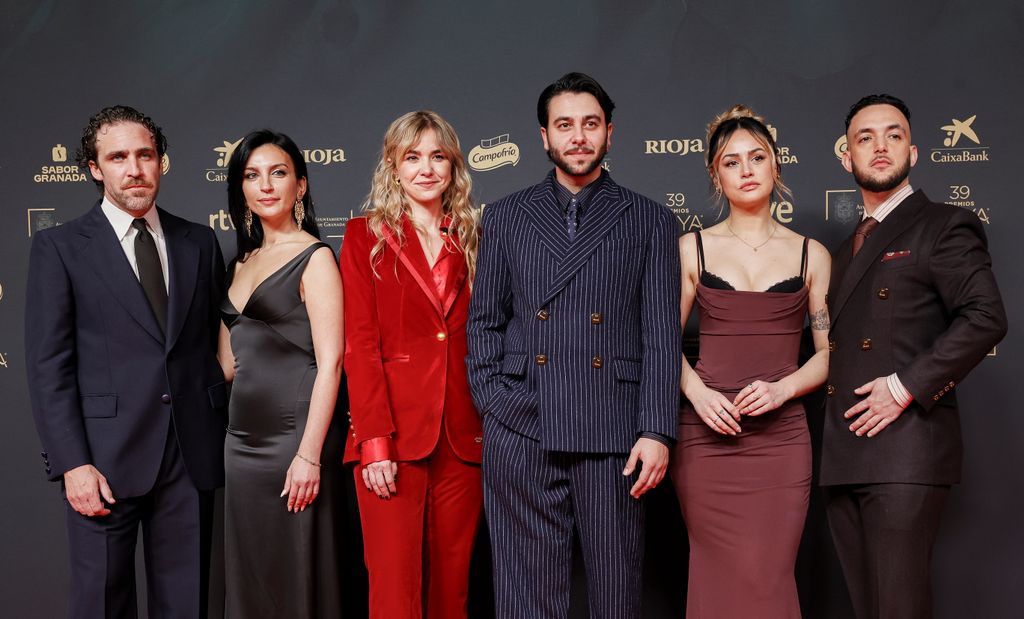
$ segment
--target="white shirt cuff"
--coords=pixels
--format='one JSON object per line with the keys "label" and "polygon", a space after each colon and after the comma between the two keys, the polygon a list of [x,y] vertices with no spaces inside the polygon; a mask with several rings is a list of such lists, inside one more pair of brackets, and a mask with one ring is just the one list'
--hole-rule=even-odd
{"label": "white shirt cuff", "polygon": [[913,400],[913,396],[908,392],[895,372],[886,378],[887,384],[891,395],[900,407],[905,409]]}

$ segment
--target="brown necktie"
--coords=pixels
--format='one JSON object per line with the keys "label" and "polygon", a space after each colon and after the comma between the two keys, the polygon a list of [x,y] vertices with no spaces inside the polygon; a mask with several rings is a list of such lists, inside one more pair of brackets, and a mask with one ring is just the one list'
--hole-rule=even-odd
{"label": "brown necktie", "polygon": [[859,223],[854,233],[852,248],[852,255],[855,257],[862,247],[865,241],[871,234],[880,222],[872,217],[867,217]]}

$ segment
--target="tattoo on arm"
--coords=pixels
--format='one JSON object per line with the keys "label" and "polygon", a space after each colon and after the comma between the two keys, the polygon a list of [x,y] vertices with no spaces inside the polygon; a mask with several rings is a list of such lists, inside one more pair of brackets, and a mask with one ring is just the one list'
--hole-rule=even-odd
{"label": "tattoo on arm", "polygon": [[810,320],[810,325],[813,330],[828,330],[830,327],[830,323],[827,308],[824,307],[812,313]]}

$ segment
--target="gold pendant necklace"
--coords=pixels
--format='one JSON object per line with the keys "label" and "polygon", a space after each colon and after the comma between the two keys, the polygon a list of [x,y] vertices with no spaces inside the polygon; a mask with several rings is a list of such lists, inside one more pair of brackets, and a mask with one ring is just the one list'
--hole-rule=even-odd
{"label": "gold pendant necklace", "polygon": [[771,231],[767,238],[764,241],[757,245],[752,245],[734,232],[728,220],[725,223],[730,233],[736,238],[755,252],[757,252],[759,248],[764,246],[774,235],[778,225],[772,219],[773,226]]}

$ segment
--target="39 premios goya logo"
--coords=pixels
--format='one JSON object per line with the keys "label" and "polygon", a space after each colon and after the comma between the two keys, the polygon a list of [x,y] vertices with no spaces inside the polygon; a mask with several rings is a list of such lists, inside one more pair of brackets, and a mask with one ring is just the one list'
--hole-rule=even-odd
{"label": "39 premios goya logo", "polygon": [[[216,156],[215,167],[204,169],[204,178],[211,182],[223,182],[227,180],[227,172],[228,164],[234,151],[241,142],[242,137],[235,141],[222,140],[222,145],[212,148]],[[347,161],[344,149],[340,148],[313,148],[302,150],[304,160],[307,165],[317,165],[326,166]]]}
{"label": "39 premios goya logo", "polygon": [[489,139],[484,139],[470,151],[468,156],[470,168],[476,171],[488,171],[508,165],[516,166],[520,159],[520,149],[517,144],[510,141],[509,134],[505,133]]}
{"label": "39 premios goya logo", "polygon": [[978,133],[976,123],[978,116],[975,114],[963,120],[952,117],[949,123],[939,128],[943,135],[941,148],[931,148],[930,157],[932,162],[945,164],[954,163],[973,163],[989,161],[990,149],[982,143]]}

